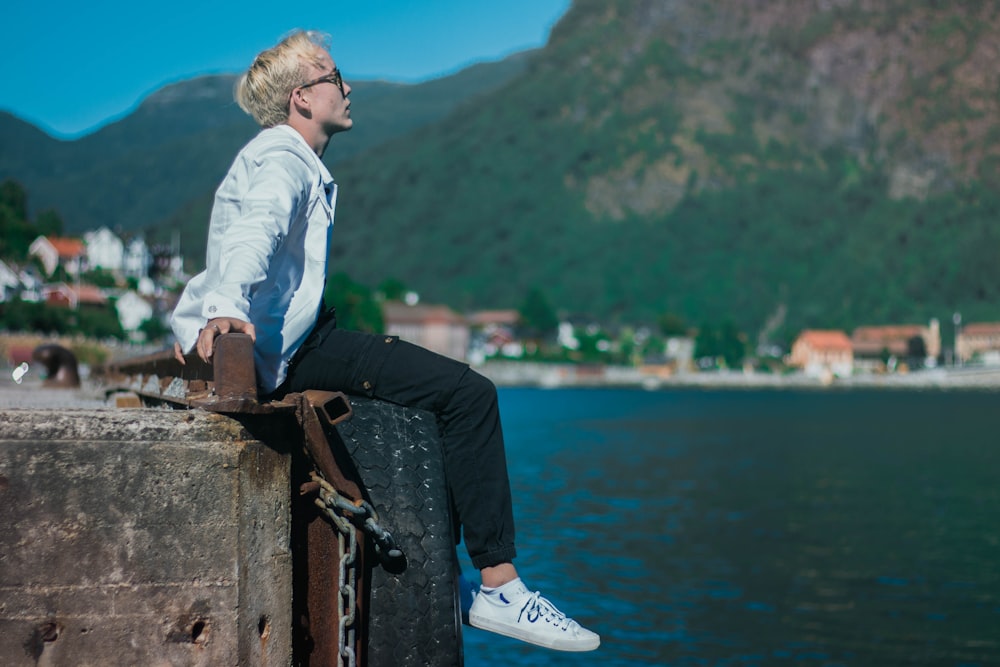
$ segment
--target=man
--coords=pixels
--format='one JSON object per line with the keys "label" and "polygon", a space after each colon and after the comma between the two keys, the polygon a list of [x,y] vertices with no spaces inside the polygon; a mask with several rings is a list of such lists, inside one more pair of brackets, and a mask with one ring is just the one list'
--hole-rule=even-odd
{"label": "man", "polygon": [[235,87],[238,104],[264,128],[239,154],[217,192],[210,222],[206,270],[189,281],[172,316],[176,354],[183,362],[183,352],[194,350],[208,362],[217,335],[238,331],[252,336],[261,393],[273,396],[310,389],[338,390],[435,412],[441,432],[447,479],[473,565],[481,570],[482,585],[469,613],[471,625],[554,649],[576,651],[597,649],[600,639],[523,585],[512,562],[515,555],[511,501],[495,386],[467,366],[396,338],[337,329],[332,313],[323,313],[322,296],[338,186],[320,160],[332,135],[352,128],[350,93],[328,51],[326,36],[300,30],[259,55]]}

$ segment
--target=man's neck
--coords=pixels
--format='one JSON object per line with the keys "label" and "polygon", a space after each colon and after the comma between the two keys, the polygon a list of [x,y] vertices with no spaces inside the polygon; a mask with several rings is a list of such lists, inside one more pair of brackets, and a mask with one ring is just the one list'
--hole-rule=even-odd
{"label": "man's neck", "polygon": [[314,152],[321,158],[323,155],[331,137],[320,131],[313,125],[298,117],[294,116],[289,118],[286,124],[299,133]]}

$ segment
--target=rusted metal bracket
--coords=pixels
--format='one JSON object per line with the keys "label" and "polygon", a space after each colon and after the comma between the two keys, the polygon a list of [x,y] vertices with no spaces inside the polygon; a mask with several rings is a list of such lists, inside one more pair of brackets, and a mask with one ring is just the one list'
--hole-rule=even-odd
{"label": "rusted metal bracket", "polygon": [[306,450],[324,479],[341,492],[356,501],[362,498],[360,487],[352,480],[346,478],[337,464],[330,447],[324,427],[332,427],[351,416],[351,408],[343,393],[314,390],[308,390],[302,393],[288,394],[282,402],[294,404],[296,416],[304,431]]}

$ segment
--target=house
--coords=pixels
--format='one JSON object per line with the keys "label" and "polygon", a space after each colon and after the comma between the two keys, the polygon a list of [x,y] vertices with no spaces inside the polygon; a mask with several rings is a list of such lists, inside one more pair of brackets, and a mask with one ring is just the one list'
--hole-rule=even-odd
{"label": "house", "polygon": [[21,286],[21,280],[16,270],[8,265],[6,262],[0,261],[0,302],[5,302],[12,299],[19,293]]}
{"label": "house", "polygon": [[122,329],[134,340],[142,339],[143,335],[137,335],[140,325],[147,320],[153,317],[154,309],[151,303],[135,291],[130,290],[121,295],[117,300],[115,306]]}
{"label": "house", "polygon": [[1000,356],[1000,323],[971,323],[962,327],[956,336],[955,347],[958,359],[964,364],[978,356],[986,361]]}
{"label": "house", "polygon": [[115,274],[120,274],[124,267],[124,260],[125,246],[121,239],[107,228],[103,227],[95,232],[88,232],[84,234],[84,241],[86,246],[87,260],[89,268],[100,268]]}
{"label": "house", "polygon": [[852,334],[851,341],[855,358],[880,359],[886,354],[902,359],[919,356],[929,359],[937,359],[941,353],[940,325],[938,319],[931,319],[928,326],[916,325],[866,326],[855,329]]}
{"label": "house", "polygon": [[664,349],[664,357],[669,364],[671,364],[676,371],[681,372],[689,371],[695,369],[694,359],[695,347],[695,339],[690,337],[676,336],[666,338]]}
{"label": "house", "polygon": [[438,353],[462,361],[466,361],[470,340],[470,329],[465,319],[446,306],[440,305],[409,305],[394,300],[383,303],[383,316],[387,333],[394,335]]}
{"label": "house", "polygon": [[176,243],[172,245],[159,244],[146,248],[150,258],[148,275],[160,281],[171,280],[186,283],[187,277],[183,269],[183,258],[176,249]]}
{"label": "house", "polygon": [[38,302],[42,300],[41,291],[43,281],[36,267],[30,264],[20,267],[0,261],[0,302],[10,301],[16,299],[27,302]]}
{"label": "house", "polygon": [[804,330],[793,343],[788,362],[790,366],[801,367],[807,376],[826,378],[833,376],[844,377],[852,375],[854,359],[851,339],[841,330]]}
{"label": "house", "polygon": [[75,310],[82,306],[105,306],[108,300],[100,288],[90,285],[71,285],[61,282],[44,286],[41,291],[43,300],[50,305],[65,307]]}
{"label": "house", "polygon": [[137,278],[137,279],[148,278],[151,267],[153,263],[153,255],[143,239],[139,238],[134,238],[125,247],[123,263],[123,270],[126,276]]}
{"label": "house", "polygon": [[521,318],[520,313],[516,310],[511,309],[509,310],[494,310],[478,311],[469,315],[467,319],[469,325],[474,328],[485,330],[492,330],[503,328],[510,330],[516,328]]}
{"label": "house", "polygon": [[504,356],[518,358],[524,356],[524,345],[517,337],[517,328],[521,319],[520,313],[516,310],[489,310],[475,312],[468,316],[467,321],[472,330],[472,340],[470,346],[470,355],[475,357],[474,362],[481,363],[487,358],[500,353]]}
{"label": "house", "polygon": [[576,334],[576,329],[573,323],[568,321],[562,321],[558,323],[557,338],[557,342],[563,348],[569,350],[578,350],[580,347],[580,341]]}
{"label": "house", "polygon": [[86,248],[82,240],[73,238],[39,236],[29,247],[29,256],[38,257],[47,275],[51,276],[61,264],[70,276],[78,276],[85,268],[86,256]]}
{"label": "house", "polygon": [[579,350],[582,343],[581,339],[585,337],[592,338],[602,333],[602,327],[588,314],[569,314],[560,318],[556,332],[556,343],[566,350]]}

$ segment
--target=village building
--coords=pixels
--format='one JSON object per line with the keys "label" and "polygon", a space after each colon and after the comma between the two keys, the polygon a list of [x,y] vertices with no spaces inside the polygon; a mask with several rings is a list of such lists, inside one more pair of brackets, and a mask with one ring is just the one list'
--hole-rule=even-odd
{"label": "village building", "polygon": [[29,247],[29,256],[38,257],[47,275],[52,276],[58,267],[62,266],[70,276],[78,276],[85,268],[87,254],[84,242],[80,239],[72,238],[39,236]]}
{"label": "village building", "polygon": [[516,310],[510,310],[495,310],[479,311],[468,315],[467,322],[471,328],[469,359],[473,364],[481,364],[488,358],[498,355],[510,358],[521,358],[524,354],[524,343],[519,339],[517,330],[521,319],[520,313]]}
{"label": "village building", "polygon": [[501,329],[512,330],[516,329],[521,319],[520,313],[516,310],[512,309],[503,309],[499,310],[489,310],[479,311],[469,314],[467,318],[467,322],[471,327],[485,331],[489,331]]}
{"label": "village building", "polygon": [[141,341],[144,337],[139,331],[139,327],[147,320],[151,319],[154,315],[153,305],[145,298],[136,292],[130,290],[121,295],[115,302],[115,307],[121,327],[132,339]]}
{"label": "village building", "polygon": [[932,366],[942,352],[939,320],[931,319],[927,326],[915,325],[865,326],[856,328],[852,333],[851,340],[855,361],[862,360],[881,363],[886,357],[893,357],[900,360],[919,357],[922,362]]}
{"label": "village building", "polygon": [[558,344],[563,348],[569,350],[578,350],[580,347],[580,341],[576,334],[576,328],[571,321],[559,321],[556,340]]}
{"label": "village building", "polygon": [[92,269],[101,268],[116,275],[120,275],[124,267],[124,260],[125,246],[121,239],[105,226],[96,231],[84,233],[88,267]]}
{"label": "village building", "polygon": [[667,362],[671,364],[676,372],[685,372],[694,370],[695,339],[690,337],[682,336],[671,336],[665,341],[664,350],[664,356]]}
{"label": "village building", "polygon": [[986,363],[995,364],[1000,363],[1000,323],[971,323],[962,327],[956,336],[955,348],[957,357],[962,364],[978,359]]}
{"label": "village building", "polygon": [[70,285],[64,282],[45,285],[41,290],[43,299],[47,304],[75,310],[82,306],[103,306],[107,304],[108,299],[100,288],[90,285]]}
{"label": "village building", "polygon": [[446,306],[440,305],[409,305],[395,300],[383,303],[383,317],[387,333],[460,361],[466,361],[470,339],[470,330],[466,320]]}
{"label": "village building", "polygon": [[16,272],[19,283],[10,296],[15,297],[25,302],[39,302],[43,301],[42,292],[44,281],[39,271],[35,266],[29,264],[21,267],[11,266],[7,265],[9,269]]}
{"label": "village building", "polygon": [[821,378],[842,377],[850,376],[853,372],[854,358],[851,340],[842,330],[804,330],[793,343],[788,365],[801,368],[807,376]]}
{"label": "village building", "polygon": [[5,302],[11,300],[20,293],[21,281],[17,271],[6,263],[0,260],[0,302]]}
{"label": "village building", "polygon": [[150,270],[153,263],[153,256],[149,248],[143,239],[139,238],[133,238],[125,247],[123,261],[123,271],[126,276],[140,279],[148,279]]}

